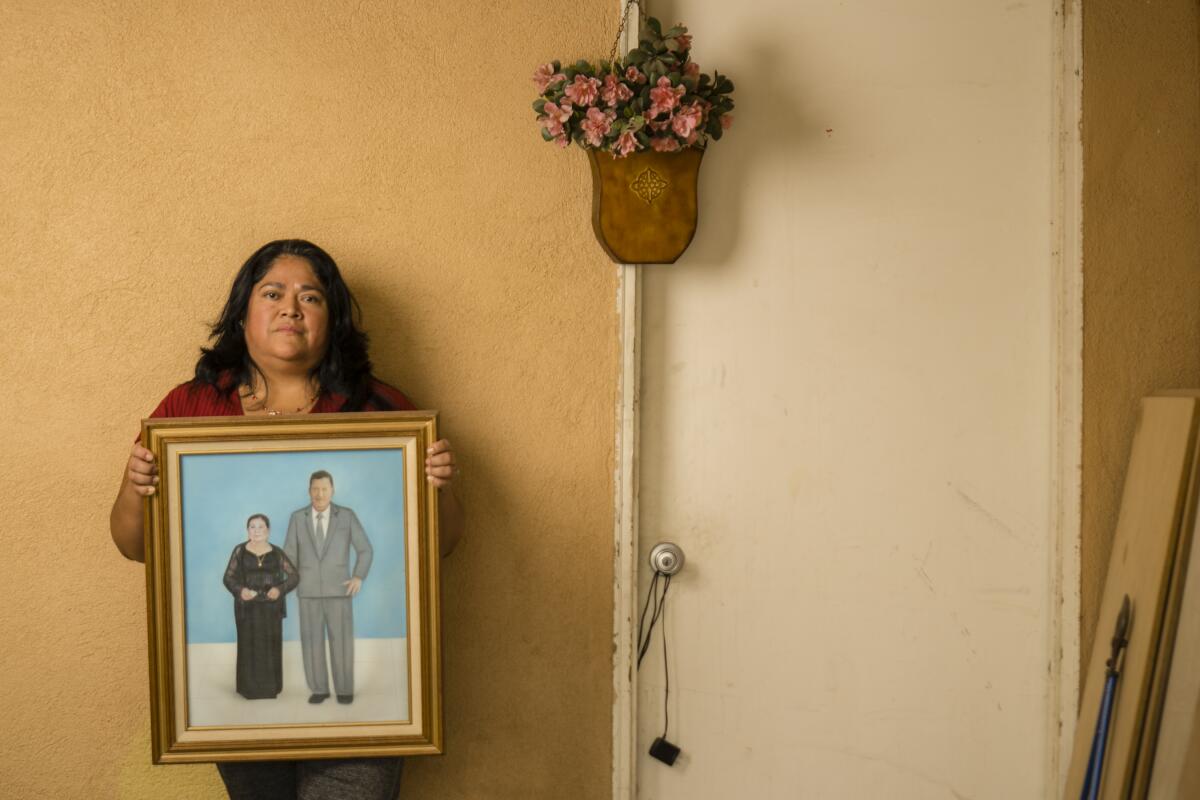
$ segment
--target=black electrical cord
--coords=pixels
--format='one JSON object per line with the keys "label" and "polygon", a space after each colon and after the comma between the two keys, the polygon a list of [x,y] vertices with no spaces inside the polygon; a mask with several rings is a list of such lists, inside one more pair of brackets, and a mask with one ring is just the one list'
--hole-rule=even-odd
{"label": "black electrical cord", "polygon": [[[671,575],[656,571],[649,587],[648,594],[639,618],[638,635],[639,646],[637,663],[639,668],[648,650],[655,625],[664,614],[666,597],[672,579]],[[669,673],[667,635],[664,621],[662,630],[664,680],[664,728],[662,736],[665,740],[669,726]],[[645,625],[646,612],[650,607],[653,599],[653,608],[648,626]],[[661,595],[657,590],[660,577],[664,578]]]}
{"label": "black electrical cord", "polygon": [[[655,571],[654,575],[650,584],[647,596],[640,615],[637,634],[638,650],[638,662],[637,662],[639,669],[645,650],[644,641],[648,638],[648,634],[644,634],[644,625],[646,612],[651,602],[651,598],[656,598],[656,590],[661,573]],[[655,613],[657,613],[657,604]]]}
{"label": "black electrical cord", "polygon": [[[643,608],[642,615],[639,621],[639,648],[638,663],[639,667],[648,649],[654,628],[665,608],[666,595],[671,581],[671,576],[657,571],[651,583],[646,603]],[[654,605],[649,624],[643,637],[642,629],[646,608],[650,603],[652,597],[654,601]],[[661,596],[656,591],[658,581],[661,576],[665,578]]]}
{"label": "black electrical cord", "polygon": [[[661,635],[663,646],[664,690],[664,727],[661,739],[666,739],[669,726],[669,712],[668,708],[669,690],[669,676],[666,627],[665,620],[661,630]],[[665,579],[661,602],[661,608],[665,608],[666,593],[671,581],[671,577],[669,574]]]}

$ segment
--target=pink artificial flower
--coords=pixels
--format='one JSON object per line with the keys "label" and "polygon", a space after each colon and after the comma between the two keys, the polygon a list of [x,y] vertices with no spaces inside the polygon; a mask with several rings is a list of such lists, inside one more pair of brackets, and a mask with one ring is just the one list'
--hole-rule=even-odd
{"label": "pink artificial flower", "polygon": [[547,102],[543,108],[543,113],[561,123],[566,123],[570,118],[574,110],[570,102],[562,101],[557,105],[552,102]]}
{"label": "pink artificial flower", "polygon": [[565,75],[561,73],[556,73],[552,63],[548,63],[537,67],[533,75],[532,79],[538,89],[539,93],[545,93],[548,87],[565,79]]}
{"label": "pink artificial flower", "polygon": [[684,66],[684,76],[695,79],[699,77],[700,73],[700,67],[696,62],[690,61]]}
{"label": "pink artificial flower", "polygon": [[564,125],[571,117],[573,109],[569,102],[563,102],[558,105],[552,102],[546,102],[543,108],[544,116],[538,119],[539,123],[554,137],[558,137],[564,133]]}
{"label": "pink artificial flower", "polygon": [[695,144],[699,138],[699,131],[694,131],[685,139],[684,145],[689,147]]}
{"label": "pink artificial flower", "polygon": [[671,112],[679,103],[679,99],[686,91],[685,86],[672,87],[670,79],[665,76],[659,78],[656,87],[650,90],[651,106],[647,114],[651,119],[658,116],[664,112]]}
{"label": "pink artificial flower", "polygon": [[723,129],[724,130],[728,130],[732,125],[734,120],[733,116],[729,114],[726,114],[720,117],[720,123]]}
{"label": "pink artificial flower", "polygon": [[564,134],[555,137],[553,140],[560,148],[565,148],[569,146],[570,142],[569,138]]}
{"label": "pink artificial flower", "polygon": [[618,136],[613,149],[618,156],[623,157],[636,150],[641,149],[641,145],[637,140],[633,131],[627,129]]}
{"label": "pink artificial flower", "polygon": [[680,143],[673,137],[668,136],[664,137],[655,137],[651,138],[651,145],[654,150],[660,152],[674,152],[680,150]]}
{"label": "pink artificial flower", "polygon": [[[690,49],[692,40],[692,36],[687,33],[674,37],[680,46],[681,51],[686,51]],[[681,23],[679,27],[683,27]]]}
{"label": "pink artificial flower", "polygon": [[635,65],[627,67],[625,75],[627,80],[635,84],[645,83],[648,79],[646,75],[639,70]]}
{"label": "pink artificial flower", "polygon": [[649,129],[655,132],[661,132],[669,129],[671,124],[671,120],[669,117],[665,119],[657,121],[651,120],[646,123]]}
{"label": "pink artificial flower", "polygon": [[620,102],[628,101],[633,95],[632,91],[614,75],[609,74],[605,76],[603,87],[600,93],[601,99],[610,107],[614,107]]}
{"label": "pink artificial flower", "polygon": [[599,80],[581,75],[576,75],[572,84],[568,85],[564,91],[565,95],[574,103],[581,106],[589,106],[594,104],[598,95],[600,84]]}
{"label": "pink artificial flower", "polygon": [[671,121],[672,130],[681,138],[687,139],[701,122],[702,110],[696,103],[682,107],[676,112]]}
{"label": "pink artificial flower", "polygon": [[602,111],[595,107],[589,108],[586,116],[581,125],[586,140],[592,147],[600,147],[603,143],[603,137],[610,132],[612,123],[615,119],[615,113],[611,111]]}

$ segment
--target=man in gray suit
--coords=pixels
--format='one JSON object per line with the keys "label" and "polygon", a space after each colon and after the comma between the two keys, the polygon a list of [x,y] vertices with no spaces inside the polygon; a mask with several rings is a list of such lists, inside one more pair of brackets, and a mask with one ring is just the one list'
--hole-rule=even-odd
{"label": "man in gray suit", "polygon": [[[309,486],[311,504],[291,514],[283,550],[298,569],[300,578],[297,594],[299,599],[301,643],[306,679],[311,692],[309,703],[321,703],[329,697],[329,683],[326,662],[326,638],[328,634],[334,688],[339,703],[352,703],[354,690],[353,668],[354,646],[352,599],[360,590],[371,565],[373,550],[364,530],[353,510],[333,504],[334,482],[329,472],[321,470],[311,474]],[[356,552],[352,576],[349,563],[351,547]]]}

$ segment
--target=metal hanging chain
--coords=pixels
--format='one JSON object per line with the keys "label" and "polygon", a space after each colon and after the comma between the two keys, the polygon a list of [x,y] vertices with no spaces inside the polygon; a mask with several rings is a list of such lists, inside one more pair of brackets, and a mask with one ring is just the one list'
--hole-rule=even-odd
{"label": "metal hanging chain", "polygon": [[635,5],[640,7],[640,0],[627,0],[623,12],[617,33],[610,51],[609,60],[610,65],[615,63],[622,36],[625,30],[631,8]]}

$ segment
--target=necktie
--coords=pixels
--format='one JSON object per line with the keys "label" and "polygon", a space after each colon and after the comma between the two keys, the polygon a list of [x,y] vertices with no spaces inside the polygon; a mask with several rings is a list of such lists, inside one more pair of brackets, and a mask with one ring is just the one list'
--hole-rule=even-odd
{"label": "necktie", "polygon": [[317,524],[319,543],[323,546],[326,535],[326,527],[324,519],[324,512],[319,512],[317,516]]}

